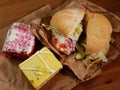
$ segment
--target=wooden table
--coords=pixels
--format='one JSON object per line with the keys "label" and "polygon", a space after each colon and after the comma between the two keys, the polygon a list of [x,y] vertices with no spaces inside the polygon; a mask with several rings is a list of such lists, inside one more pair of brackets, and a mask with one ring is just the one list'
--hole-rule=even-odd
{"label": "wooden table", "polygon": [[[44,5],[48,3],[50,3],[52,6],[54,8],[63,2],[65,0],[11,0],[13,1],[9,0],[0,0],[0,28],[2,28],[20,18],[39,8]],[[88,0],[95,3],[114,13],[119,16],[120,16],[120,1],[118,0]]]}
{"label": "wooden table", "polygon": [[[0,28],[4,28],[5,27],[16,20],[26,15],[35,10],[48,3],[49,3],[53,6],[51,7],[54,8],[63,2],[65,0],[0,0]],[[76,86],[73,90],[120,90],[120,58],[116,61],[115,61],[112,63],[108,65],[103,68],[103,73],[98,77],[94,79],[84,83],[82,83]],[[97,4],[110,11],[114,13],[120,17],[120,0],[88,0],[90,1]]]}

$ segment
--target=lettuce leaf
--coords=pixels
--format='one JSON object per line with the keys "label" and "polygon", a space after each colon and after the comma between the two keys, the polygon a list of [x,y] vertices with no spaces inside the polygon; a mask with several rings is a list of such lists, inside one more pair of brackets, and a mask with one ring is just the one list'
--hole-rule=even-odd
{"label": "lettuce leaf", "polygon": [[52,25],[47,25],[43,23],[42,22],[42,27],[43,27],[47,30],[56,30],[55,27],[51,26]]}

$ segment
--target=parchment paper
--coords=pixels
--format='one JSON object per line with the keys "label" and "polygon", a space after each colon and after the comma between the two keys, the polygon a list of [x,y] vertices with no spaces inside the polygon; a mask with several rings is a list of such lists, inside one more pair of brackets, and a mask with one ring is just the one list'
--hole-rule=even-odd
{"label": "parchment paper", "polygon": [[[114,60],[118,57],[120,57],[119,53],[120,51],[120,42],[119,44],[120,38],[120,18],[115,15],[112,13],[88,1],[80,0],[74,0],[70,2],[69,4],[70,0],[66,0],[66,2],[62,5],[56,9],[52,11],[50,5],[47,5],[32,13],[24,17],[17,21],[15,22],[22,22],[27,23],[29,24],[31,20],[35,19],[36,18],[42,18],[48,15],[52,15],[55,12],[61,9],[67,7],[65,6],[70,7],[72,6],[72,8],[81,6],[81,2],[84,3],[83,6],[85,9],[84,4],[89,4],[87,5],[90,6],[85,8],[89,8],[91,11],[96,12],[102,13],[108,17],[108,18],[111,22],[112,23],[114,32],[113,32],[112,36],[114,39],[115,40],[111,45],[110,52],[109,50],[108,57],[110,61]],[[9,58],[2,56],[2,53],[0,56],[0,90],[35,90],[31,85],[30,83],[23,74],[18,67],[18,64],[24,61],[17,58]],[[80,83],[82,82],[73,74],[71,70],[65,68],[68,68],[66,67],[61,71],[45,85],[39,90],[69,90],[71,89]],[[7,31],[10,26],[7,26],[7,27],[0,30],[0,54],[2,50],[2,49],[5,39],[7,32]],[[104,65],[106,65],[105,63]]]}

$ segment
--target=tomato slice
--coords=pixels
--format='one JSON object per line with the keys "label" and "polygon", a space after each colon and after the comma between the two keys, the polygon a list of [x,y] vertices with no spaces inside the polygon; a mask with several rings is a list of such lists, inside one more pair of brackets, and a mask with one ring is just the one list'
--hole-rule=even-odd
{"label": "tomato slice", "polygon": [[55,48],[60,52],[66,54],[67,52],[67,47],[64,43],[58,44],[57,42],[59,41],[54,37],[52,37],[52,43]]}

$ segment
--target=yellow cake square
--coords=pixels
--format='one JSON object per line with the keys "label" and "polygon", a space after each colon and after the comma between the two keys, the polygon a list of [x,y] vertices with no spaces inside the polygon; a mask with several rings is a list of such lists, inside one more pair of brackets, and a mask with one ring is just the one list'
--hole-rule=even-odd
{"label": "yellow cake square", "polygon": [[62,69],[62,64],[60,62],[54,55],[47,47],[42,48],[40,51],[38,51],[33,55],[29,58],[20,64],[19,67],[27,78],[31,83],[35,89],[38,89],[46,82],[58,72],[59,72],[60,69]]}

